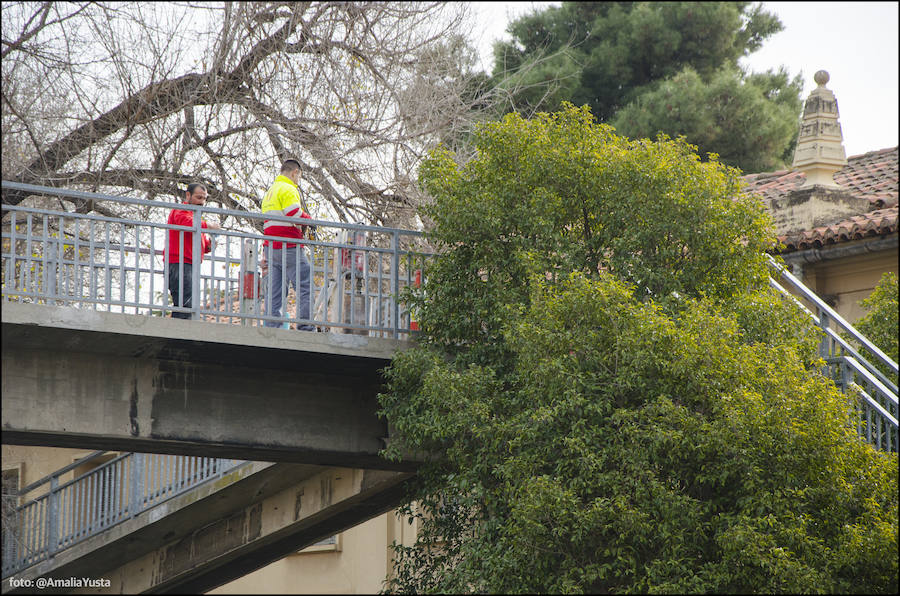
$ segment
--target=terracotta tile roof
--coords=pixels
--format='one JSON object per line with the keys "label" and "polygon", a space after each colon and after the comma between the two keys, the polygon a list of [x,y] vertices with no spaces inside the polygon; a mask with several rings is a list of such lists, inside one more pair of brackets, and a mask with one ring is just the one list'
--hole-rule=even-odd
{"label": "terracotta tile roof", "polygon": [[[866,153],[848,158],[848,164],[835,174],[834,178],[837,183],[850,189],[857,195],[867,198],[875,209],[898,204],[898,184],[900,180],[898,173],[898,148],[894,147]],[[760,195],[767,204],[774,198],[778,198],[801,186],[805,180],[805,174],[796,171],[780,170],[781,171],[744,175],[747,193]]]}
{"label": "terracotta tile roof", "polygon": [[834,224],[794,233],[779,237],[779,241],[785,245],[783,252],[813,248],[819,248],[830,245],[870,237],[881,236],[898,232],[898,205],[891,207],[877,210],[856,216]]}
{"label": "terracotta tile roof", "polygon": [[835,174],[835,180],[838,184],[851,189],[855,194],[866,197],[875,207],[889,206],[898,204],[898,153],[898,148],[894,147],[849,158],[847,166]]}
{"label": "terracotta tile roof", "polygon": [[[898,172],[898,148],[894,147],[849,157],[847,165],[835,174],[834,181],[852,191],[854,195],[867,199],[870,205],[870,211],[830,225],[779,236],[779,240],[785,245],[784,251],[800,250],[897,232],[898,204],[898,191],[900,187],[900,176]],[[746,193],[760,196],[767,206],[776,198],[780,198],[805,183],[805,174],[795,171],[782,170],[773,172],[744,175]]]}

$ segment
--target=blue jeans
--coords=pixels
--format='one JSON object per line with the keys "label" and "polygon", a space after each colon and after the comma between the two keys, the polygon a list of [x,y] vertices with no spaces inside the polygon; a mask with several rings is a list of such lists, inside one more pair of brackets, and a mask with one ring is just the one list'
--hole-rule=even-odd
{"label": "blue jeans", "polygon": [[[266,315],[282,317],[282,307],[289,285],[294,287],[297,299],[297,307],[296,318],[301,319],[310,319],[310,266],[303,250],[299,245],[292,248],[273,249],[267,246],[267,258],[269,265],[269,279],[267,285]],[[267,327],[279,327],[283,324],[278,321],[267,321],[262,324]],[[311,331],[316,329],[311,325],[299,323],[298,330]]]}

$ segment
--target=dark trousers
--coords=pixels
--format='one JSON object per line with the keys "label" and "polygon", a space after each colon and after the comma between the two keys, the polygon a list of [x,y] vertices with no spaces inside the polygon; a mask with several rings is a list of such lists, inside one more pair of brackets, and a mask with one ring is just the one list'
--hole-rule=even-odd
{"label": "dark trousers", "polygon": [[[170,263],[168,266],[168,285],[174,306],[182,306],[188,308],[192,307],[192,264],[186,263]],[[172,318],[191,319],[191,313],[185,312],[172,312]],[[183,265],[183,277],[178,273]],[[183,303],[181,300],[183,295]]]}

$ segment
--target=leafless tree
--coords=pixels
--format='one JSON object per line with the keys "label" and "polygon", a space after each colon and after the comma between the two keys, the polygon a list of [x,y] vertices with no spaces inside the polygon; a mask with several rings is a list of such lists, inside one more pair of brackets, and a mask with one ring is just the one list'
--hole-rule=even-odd
{"label": "leafless tree", "polygon": [[[422,196],[415,183],[415,167],[426,150],[438,141],[460,138],[496,99],[473,83],[472,55],[465,42],[466,4],[460,3],[334,2],[110,3],[4,2],[2,10],[2,175],[7,180],[154,198],[180,197],[186,183],[197,179],[209,184],[211,201],[231,209],[256,210],[282,159],[296,155],[304,166],[301,194],[316,217],[411,227]],[[17,204],[25,198],[25,193],[4,190],[3,202]],[[78,203],[81,212],[96,208],[92,204]]]}

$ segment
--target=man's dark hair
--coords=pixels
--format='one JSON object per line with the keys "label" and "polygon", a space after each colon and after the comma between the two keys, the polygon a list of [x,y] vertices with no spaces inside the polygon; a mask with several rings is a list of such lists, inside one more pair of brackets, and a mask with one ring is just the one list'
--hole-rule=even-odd
{"label": "man's dark hair", "polygon": [[301,167],[299,161],[293,158],[287,158],[283,163],[280,170],[282,174],[287,174]]}
{"label": "man's dark hair", "polygon": [[203,188],[203,190],[208,190],[205,184],[197,182],[193,182],[195,183],[190,183],[187,187],[187,194],[193,195],[194,191],[199,187]]}

